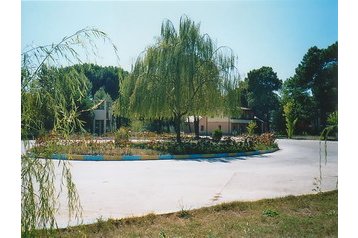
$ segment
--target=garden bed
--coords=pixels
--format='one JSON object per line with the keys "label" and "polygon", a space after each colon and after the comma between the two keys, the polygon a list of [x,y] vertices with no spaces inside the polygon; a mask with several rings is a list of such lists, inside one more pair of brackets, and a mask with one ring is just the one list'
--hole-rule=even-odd
{"label": "garden bed", "polygon": [[35,154],[36,157],[57,159],[70,160],[93,160],[97,161],[108,160],[151,160],[174,159],[190,159],[207,158],[230,157],[268,153],[279,150],[273,134],[266,133],[258,136],[227,137],[221,140],[215,140],[208,138],[203,138],[196,140],[192,138],[190,139],[186,138],[181,142],[177,142],[173,140],[169,140],[157,139],[144,142],[140,141],[133,142],[128,139],[122,140],[111,140],[101,141],[88,139],[66,140],[52,139],[39,140],[30,152]]}

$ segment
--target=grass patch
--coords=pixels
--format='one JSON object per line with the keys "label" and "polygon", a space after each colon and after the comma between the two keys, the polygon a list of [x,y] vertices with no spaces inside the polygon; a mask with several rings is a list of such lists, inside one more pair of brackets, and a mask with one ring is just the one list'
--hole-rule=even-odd
{"label": "grass patch", "polygon": [[184,210],[174,213],[159,215],[150,214],[144,217],[130,218],[116,220],[110,219],[104,222],[101,218],[96,224],[78,226],[59,230],[57,234],[61,237],[181,237],[338,237],[338,190],[312,195],[296,196],[298,197],[291,196],[275,199],[267,199],[254,202],[237,202],[225,203],[218,205],[189,211]]}

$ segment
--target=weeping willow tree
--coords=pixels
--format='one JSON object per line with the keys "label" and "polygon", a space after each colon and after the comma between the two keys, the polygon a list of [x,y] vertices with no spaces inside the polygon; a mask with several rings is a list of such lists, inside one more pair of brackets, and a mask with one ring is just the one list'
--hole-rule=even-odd
{"label": "weeping willow tree", "polygon": [[120,88],[120,112],[133,117],[150,118],[166,118],[173,119],[177,142],[181,142],[180,131],[181,120],[184,116],[206,114],[225,109],[224,102],[229,92],[235,88],[235,83],[238,78],[235,73],[235,57],[232,51],[227,47],[217,47],[208,35],[200,33],[200,25],[185,17],[181,17],[178,32],[170,20],[166,20],[162,23],[160,36],[154,45],[147,48],[138,58],[130,75],[124,79]]}
{"label": "weeping willow tree", "polygon": [[[88,89],[88,81],[84,74],[73,69],[67,71],[62,69],[58,70],[58,66],[68,63],[82,62],[80,52],[87,54],[96,53],[96,47],[95,40],[101,39],[110,42],[116,52],[116,48],[104,32],[91,28],[86,28],[64,38],[59,43],[44,46],[32,47],[21,54],[22,59],[21,72],[21,135],[25,148],[21,156],[21,228],[22,236],[27,237],[38,236],[39,229],[45,229],[41,232],[52,233],[57,227],[55,216],[59,207],[58,197],[63,193],[67,196],[67,204],[69,212],[69,221],[73,218],[80,220],[82,210],[78,194],[71,175],[69,164],[65,162],[54,162],[50,159],[52,154],[56,153],[59,144],[64,143],[70,134],[77,128],[82,128],[82,123],[79,119],[78,101],[83,99]],[[43,145],[46,149],[40,152],[29,151],[30,143],[28,139],[34,136],[34,131],[40,131],[44,126],[44,120],[52,123],[52,132],[37,138],[34,146]],[[61,170],[59,187],[56,181],[56,165]]]}

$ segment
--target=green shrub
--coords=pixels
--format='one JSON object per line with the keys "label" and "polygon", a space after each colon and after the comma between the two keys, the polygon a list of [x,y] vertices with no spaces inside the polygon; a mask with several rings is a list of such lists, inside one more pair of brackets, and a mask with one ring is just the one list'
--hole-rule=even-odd
{"label": "green shrub", "polygon": [[254,132],[257,127],[256,122],[254,121],[250,121],[247,127],[248,134],[250,135],[254,135]]}
{"label": "green shrub", "polygon": [[266,209],[268,210],[264,210],[262,213],[263,216],[272,217],[278,216],[279,214],[278,212],[270,209]]}
{"label": "green shrub", "polygon": [[125,127],[121,127],[117,132],[116,131],[114,137],[115,145],[118,146],[126,146],[129,142],[130,133],[129,129]]}
{"label": "green shrub", "polygon": [[322,132],[320,136],[321,141],[322,140],[326,140],[330,134],[333,134],[335,137],[335,139],[338,139],[338,111],[335,111],[330,114],[327,119],[327,125]]}
{"label": "green shrub", "polygon": [[213,131],[212,136],[213,141],[216,141],[217,142],[221,140],[223,134],[221,130],[219,129],[217,129]]}
{"label": "green shrub", "polygon": [[247,151],[251,151],[255,149],[255,140],[251,137],[246,137],[241,141],[237,142],[229,138],[222,141],[214,141],[209,139],[191,140],[184,140],[180,143],[173,141],[156,141],[154,140],[147,143],[131,143],[132,147],[143,149],[149,149],[159,151],[164,154],[198,154],[221,153],[233,153]]}
{"label": "green shrub", "polygon": [[297,122],[298,118],[294,116],[294,109],[295,105],[293,101],[290,101],[283,106],[284,114],[286,121],[286,129],[288,138],[291,139],[294,133],[294,129]]}
{"label": "green shrub", "polygon": [[131,123],[131,127],[132,131],[137,132],[143,132],[145,129],[145,123],[143,121],[139,120],[133,120]]}

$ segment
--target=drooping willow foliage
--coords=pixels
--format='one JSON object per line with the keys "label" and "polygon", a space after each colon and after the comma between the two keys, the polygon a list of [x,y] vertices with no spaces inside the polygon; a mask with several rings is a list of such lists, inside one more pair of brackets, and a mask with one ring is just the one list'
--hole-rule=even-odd
{"label": "drooping willow foliage", "polygon": [[177,136],[177,141],[180,141],[180,124],[183,116],[190,115],[203,115],[223,113],[228,114],[233,114],[238,111],[239,97],[236,88],[239,75],[235,66],[236,58],[229,47],[217,47],[208,35],[200,33],[200,25],[184,16],[180,20],[179,28],[177,31],[170,20],[166,20],[162,23],[160,36],[154,45],[150,46],[138,58],[130,75],[123,80],[120,89],[119,110],[122,115],[146,118],[164,118],[173,119]]}
{"label": "drooping willow foliage", "polygon": [[[82,127],[82,122],[78,119],[79,113],[77,102],[84,98],[88,90],[88,80],[83,73],[73,69],[67,70],[58,67],[67,64],[82,62],[81,54],[96,54],[96,40],[103,40],[109,42],[113,47],[116,54],[117,50],[105,33],[93,28],[84,28],[69,36],[65,37],[58,43],[44,46],[32,47],[21,54],[22,59],[21,72],[21,135],[25,148],[21,157],[21,231],[23,237],[33,237],[38,235],[39,229],[44,229],[45,234],[53,232],[57,227],[55,216],[59,206],[59,197],[63,192],[67,197],[67,204],[69,212],[69,219],[74,218],[80,220],[82,210],[78,194],[71,175],[69,164],[65,162],[55,162],[48,158],[55,153],[59,143],[63,143],[74,130]],[[41,131],[45,123],[52,123],[52,133],[45,133],[40,137],[36,138],[35,146],[39,144],[44,145],[46,149],[42,153],[42,158],[34,152],[29,152],[30,143],[29,139],[34,136],[34,131]],[[56,180],[56,166],[59,166],[60,175],[59,180]]]}

